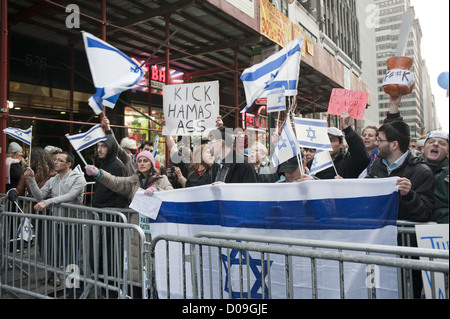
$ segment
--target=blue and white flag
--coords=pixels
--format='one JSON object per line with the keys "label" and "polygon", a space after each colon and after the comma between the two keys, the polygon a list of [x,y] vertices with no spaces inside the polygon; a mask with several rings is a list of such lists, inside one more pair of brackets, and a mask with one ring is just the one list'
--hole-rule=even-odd
{"label": "blue and white flag", "polygon": [[333,161],[329,152],[329,151],[320,150],[318,149],[315,154],[314,158],[313,158],[310,170],[310,175],[314,175],[321,171],[333,166]]}
{"label": "blue and white flag", "polygon": [[332,149],[329,137],[327,131],[327,122],[322,120],[311,119],[303,118],[294,118],[295,129],[298,142],[299,146],[301,147],[318,149],[327,150],[331,151]]}
{"label": "blue and white flag", "polygon": [[125,54],[116,48],[87,32],[82,32],[86,52],[94,84],[96,88],[96,93],[89,100],[89,104],[96,114],[100,114],[103,110],[103,106],[114,108],[121,92],[125,91],[134,87],[141,80],[144,75],[143,71],[139,65]]}
{"label": "blue and white flag", "polygon": [[9,128],[3,129],[3,132],[29,145],[31,145],[32,139],[32,125],[29,129],[25,130],[20,129],[16,128]]}
{"label": "blue and white flag", "polygon": [[84,176],[84,172],[81,167],[79,163],[74,169],[73,167],[73,171],[77,172],[81,175]]}
{"label": "blue and white flag", "polygon": [[[201,232],[213,232],[243,235],[271,236],[293,239],[307,239],[366,244],[397,245],[397,231],[398,193],[396,185],[397,178],[370,179],[316,180],[297,183],[253,184],[235,184],[209,185],[155,193],[162,201],[157,219],[150,221],[150,231],[154,239],[159,235],[168,235],[192,237]],[[202,275],[204,298],[225,298],[238,296],[242,286],[244,297],[261,298],[262,286],[274,299],[286,297],[286,278],[285,257],[271,253],[269,259],[262,260],[261,253],[255,252],[241,254],[234,250],[211,248],[214,254],[211,259],[207,253],[208,247],[189,249],[189,245],[184,249],[174,243],[166,244],[159,242],[155,247],[155,276],[159,298],[166,298],[170,289],[170,298],[182,298],[185,290],[188,299],[193,297],[191,275],[195,272],[198,285]],[[338,261],[316,260],[318,295],[320,299],[340,297],[340,276]],[[296,299],[312,297],[311,259],[292,257],[291,280],[293,284],[292,297]],[[345,298],[367,298],[366,265],[353,263],[345,263],[343,274],[345,281]],[[398,298],[397,269],[380,266],[376,290],[377,298]],[[203,252],[203,268],[192,268],[194,255],[198,259],[199,252]],[[171,265],[166,269],[166,255]],[[270,284],[261,278],[268,279],[268,272],[271,279]],[[183,287],[182,278],[186,278],[187,285]],[[244,265],[240,269],[240,257]],[[185,265],[184,260],[192,261]]]}
{"label": "blue and white flag", "polygon": [[285,111],[286,109],[285,89],[284,88],[276,89],[272,90],[268,92],[267,97],[267,113],[269,113],[281,111]]}
{"label": "blue and white flag", "polygon": [[19,238],[27,242],[28,242],[32,239],[33,233],[32,229],[32,225],[29,219],[25,217],[22,219],[17,232],[17,238]]}
{"label": "blue and white flag", "polygon": [[97,143],[106,140],[106,137],[102,128],[99,124],[96,125],[88,131],[84,133],[73,135],[65,134],[71,144],[74,148],[76,152],[78,152],[96,144]]}
{"label": "blue and white flag", "polygon": [[298,80],[300,71],[301,53],[303,45],[303,35],[295,39],[278,52],[272,55],[262,62],[244,70],[241,79],[244,85],[247,105],[240,113],[246,112],[253,104],[259,98],[267,97],[267,93],[271,90],[284,87],[286,96],[296,96],[297,92]]}
{"label": "blue and white flag", "polygon": [[298,155],[299,148],[295,134],[292,128],[290,119],[288,116],[284,125],[282,133],[278,141],[278,143],[272,156],[272,160],[274,167],[278,167],[281,164],[287,161],[291,158]]}

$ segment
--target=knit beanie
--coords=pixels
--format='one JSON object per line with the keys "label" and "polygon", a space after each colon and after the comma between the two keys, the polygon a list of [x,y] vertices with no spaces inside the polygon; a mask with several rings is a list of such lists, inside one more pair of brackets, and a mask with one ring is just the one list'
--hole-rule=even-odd
{"label": "knit beanie", "polygon": [[151,164],[152,162],[153,167],[155,167],[155,160],[152,154],[148,151],[143,151],[139,153],[138,154],[136,157],[136,162],[137,164],[140,157],[145,157],[150,160]]}
{"label": "knit beanie", "polygon": [[23,151],[22,147],[17,143],[15,142],[11,142],[8,147],[8,153],[14,153],[18,152]]}

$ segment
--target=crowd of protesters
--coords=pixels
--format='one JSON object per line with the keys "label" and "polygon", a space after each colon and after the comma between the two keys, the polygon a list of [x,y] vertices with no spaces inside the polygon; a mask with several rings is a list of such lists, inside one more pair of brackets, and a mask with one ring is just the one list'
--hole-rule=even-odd
{"label": "crowd of protesters", "polygon": [[[120,143],[116,140],[107,117],[103,116],[101,123],[105,131],[106,140],[97,143],[90,164],[84,167],[85,172],[74,169],[75,158],[71,153],[50,145],[44,149],[36,147],[31,150],[31,159],[24,160],[22,147],[14,141],[9,144],[6,165],[6,191],[15,188],[18,195],[34,197],[38,202],[33,209],[57,216],[66,216],[62,208],[54,212],[50,207],[62,203],[81,204],[88,178],[94,181],[92,206],[102,208],[127,208],[139,188],[144,188],[144,195],[151,196],[161,191],[225,183],[291,183],[327,179],[383,178],[396,176],[399,195],[398,219],[416,222],[448,223],[449,171],[448,165],[449,149],[449,134],[441,131],[433,131],[418,139],[411,139],[410,128],[403,120],[399,112],[401,97],[391,98],[389,111],[382,127],[370,126],[364,128],[360,136],[351,126],[349,113],[344,112],[340,117],[340,128],[330,126],[327,131],[331,146],[330,156],[334,165],[313,175],[309,173],[316,154],[316,149],[303,148],[300,156],[295,156],[275,168],[266,145],[256,141],[249,142],[248,148],[241,150],[237,146],[237,138],[224,127],[220,115],[216,121],[217,128],[211,131],[207,137],[193,138],[194,143],[168,135],[165,139],[171,165],[166,168],[154,158],[155,144],[151,141],[144,141],[139,148],[134,140],[125,137]],[[271,139],[272,147],[277,147],[278,131]],[[135,214],[131,223],[139,224]],[[46,248],[40,243],[40,250]]]}
{"label": "crowd of protesters", "polygon": [[[242,153],[233,147],[234,138],[224,126],[220,115],[216,122],[217,128],[209,133],[209,137],[200,139],[197,152],[175,137],[165,136],[171,164],[167,169],[153,157],[154,145],[151,141],[143,142],[139,148],[134,140],[125,138],[119,143],[116,139],[106,116],[101,119],[107,139],[96,144],[92,165],[85,166],[86,176],[92,176],[95,182],[92,206],[101,208],[110,207],[124,208],[129,204],[138,188],[144,188],[146,194],[150,196],[159,191],[178,188],[221,183],[265,183],[296,182],[317,179],[354,178],[379,178],[398,176],[398,185],[400,197],[399,219],[420,222],[432,221],[440,223],[448,223],[448,170],[449,138],[446,132],[434,131],[419,139],[411,139],[409,126],[403,121],[399,111],[401,97],[391,99],[389,112],[382,127],[370,126],[363,129],[361,136],[351,127],[349,114],[340,115],[341,129],[329,126],[328,134],[332,148],[330,154],[334,165],[312,176],[309,173],[316,149],[302,149],[302,156],[292,158],[278,167],[274,167],[266,146],[255,140]],[[78,203],[86,180],[82,172],[73,171],[74,157],[58,148],[48,146],[45,150],[33,148],[29,168],[22,155],[23,149],[17,142],[10,142],[6,164],[6,189],[17,188],[18,194],[32,196],[41,201],[34,208],[40,210],[54,203],[66,202]],[[61,184],[68,189],[61,195]]]}

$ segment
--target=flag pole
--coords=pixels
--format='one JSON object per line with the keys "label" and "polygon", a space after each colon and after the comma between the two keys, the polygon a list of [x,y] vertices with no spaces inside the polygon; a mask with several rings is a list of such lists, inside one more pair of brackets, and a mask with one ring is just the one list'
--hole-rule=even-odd
{"label": "flag pole", "polygon": [[31,129],[31,133],[29,134],[31,134],[30,143],[29,147],[30,147],[28,158],[28,167],[31,167],[31,158],[32,144],[32,140],[33,136],[32,132],[33,130],[33,126],[31,126],[30,129]]}

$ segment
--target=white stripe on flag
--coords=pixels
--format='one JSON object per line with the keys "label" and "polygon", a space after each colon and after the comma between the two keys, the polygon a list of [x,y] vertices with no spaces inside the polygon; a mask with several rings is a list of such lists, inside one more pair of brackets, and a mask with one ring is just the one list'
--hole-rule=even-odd
{"label": "white stripe on flag", "polygon": [[327,131],[327,122],[322,120],[311,119],[301,118],[294,118],[295,129],[296,131],[298,143],[300,147],[319,149],[326,150],[332,150],[330,140]]}
{"label": "white stripe on flag", "polygon": [[30,129],[24,130],[16,128],[7,128],[3,130],[4,133],[9,135],[29,145],[31,145],[32,137],[32,127],[28,128]]}
{"label": "white stripe on flag", "polygon": [[278,52],[272,55],[262,62],[244,70],[241,79],[244,85],[247,105],[240,113],[246,112],[258,98],[267,97],[267,92],[274,89],[284,87],[286,91],[285,96],[293,96],[297,95],[298,78],[300,70],[301,54],[303,43],[303,35],[295,39]]}
{"label": "white stripe on flag", "polygon": [[[212,186],[203,186],[156,193],[162,202],[157,219],[150,222],[150,230],[153,237],[163,234],[191,237],[202,231],[290,238],[295,238],[371,244],[397,245],[397,228],[398,194],[396,185],[397,177],[373,180],[323,180],[298,183],[264,184],[227,184]],[[240,287],[238,253],[233,250],[228,253],[223,251],[220,259],[213,255],[212,264],[205,263],[202,269],[205,274],[205,298],[220,298],[220,286],[225,298],[238,296]],[[285,298],[285,273],[284,258],[273,254],[263,264],[259,253],[244,253],[241,257],[250,263],[250,269],[244,266],[244,295],[253,298],[261,298],[261,267],[265,266],[265,275],[270,269],[272,298]],[[336,261],[317,260],[318,298],[339,298],[339,265]],[[171,298],[182,298],[184,285],[178,280],[187,274],[187,299],[192,297],[190,270],[183,268],[181,250],[175,245],[170,245],[170,288]],[[348,263],[344,270],[346,298],[367,298],[366,265]],[[311,261],[294,257],[292,262],[293,298],[311,298]],[[397,269],[380,267],[380,280],[377,290],[377,298],[397,298]],[[156,278],[159,297],[164,299],[167,294],[166,245],[156,245]],[[218,269],[222,269],[222,286]],[[210,259],[204,249],[204,260]],[[251,290],[246,290],[248,278]],[[198,249],[192,255],[198,256]],[[212,287],[210,296],[209,283]]]}
{"label": "white stripe on flag", "polygon": [[133,88],[142,78],[144,73],[138,64],[121,51],[89,33],[83,31],[82,33],[86,52],[96,92],[94,96],[89,99],[89,104],[96,114],[103,112],[103,105],[113,109],[119,97],[121,92]]}
{"label": "white stripe on flag", "polygon": [[71,144],[74,148],[76,152],[78,152],[96,144],[97,143],[106,140],[106,137],[102,128],[99,124],[98,124],[85,133],[82,133],[74,135],[70,135],[66,134],[66,136]]}

